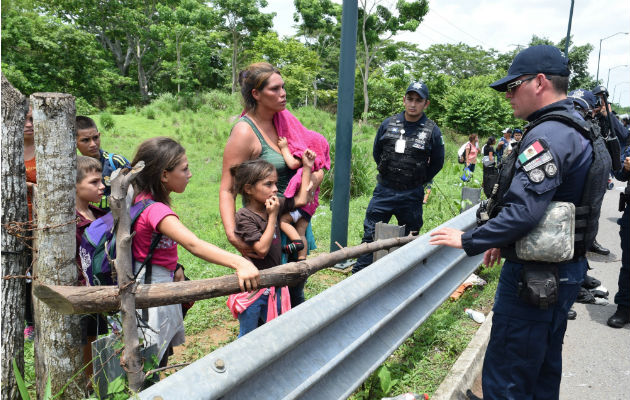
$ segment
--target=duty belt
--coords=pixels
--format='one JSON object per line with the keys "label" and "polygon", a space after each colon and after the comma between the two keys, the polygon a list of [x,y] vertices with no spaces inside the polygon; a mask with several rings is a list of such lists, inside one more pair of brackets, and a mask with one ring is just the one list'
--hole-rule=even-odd
{"label": "duty belt", "polygon": [[416,188],[422,185],[417,183],[412,183],[406,184],[390,182],[383,179],[380,175],[377,175],[377,182],[382,185],[392,189],[399,190],[407,190]]}

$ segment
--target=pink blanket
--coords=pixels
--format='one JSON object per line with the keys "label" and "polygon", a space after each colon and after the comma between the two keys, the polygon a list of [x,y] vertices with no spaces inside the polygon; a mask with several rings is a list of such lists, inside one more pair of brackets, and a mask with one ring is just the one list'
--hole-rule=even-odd
{"label": "pink blanket", "polygon": [[[289,150],[296,157],[301,158],[305,150],[309,149],[313,151],[317,154],[314,165],[314,171],[324,168],[329,170],[331,165],[328,142],[320,133],[306,129],[295,116],[286,109],[275,114],[273,121],[279,136],[287,139]],[[301,182],[302,169],[300,167],[290,181],[283,195],[289,198],[294,196],[300,186]],[[318,203],[319,188],[315,191],[314,202],[301,208],[311,215],[315,213]]]}
{"label": "pink blanket", "polygon": [[[247,292],[243,292],[230,295],[227,300],[226,303],[232,314],[235,319],[261,296],[268,289],[264,288],[259,290],[256,294],[250,297],[251,294]],[[270,321],[278,316],[276,302],[276,288],[271,286],[268,300],[267,315],[266,322]],[[281,301],[281,314],[283,314],[291,309],[290,298],[290,294],[287,286],[280,287]]]}

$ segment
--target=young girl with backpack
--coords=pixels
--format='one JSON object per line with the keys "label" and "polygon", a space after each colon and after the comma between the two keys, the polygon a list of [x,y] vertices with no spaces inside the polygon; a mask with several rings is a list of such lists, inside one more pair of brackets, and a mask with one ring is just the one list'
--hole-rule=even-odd
{"label": "young girl with backpack", "polygon": [[[277,181],[278,177],[275,167],[267,161],[260,159],[246,161],[230,168],[234,183],[233,192],[243,195],[244,207],[237,211],[235,217],[235,234],[251,247],[259,258],[251,259],[260,271],[281,264],[280,216],[306,204],[308,192],[312,186],[311,179],[311,171],[316,156],[314,152],[307,149],[302,157],[302,180],[299,191],[293,198],[278,197]],[[227,303],[234,317],[240,321],[239,338],[291,308],[289,291],[286,286],[281,288],[274,287],[262,289],[253,294],[241,293],[229,296]]]}
{"label": "young girl with backpack", "polygon": [[[161,236],[151,259],[151,283],[178,281],[184,280],[183,268],[177,268],[177,244],[181,245],[192,254],[209,262],[235,269],[241,290],[254,290],[258,287],[259,271],[251,262],[240,256],[228,252],[200,239],[181,223],[177,215],[171,208],[171,193],[183,193],[192,175],[184,149],[179,143],[167,137],[156,137],[145,141],[140,145],[132,162],[132,167],[142,160],[146,164],[133,183],[135,198],[134,202],[145,200],[153,201],[139,216],[134,226],[135,234],[133,238],[132,249],[134,260],[134,273],[138,274],[137,279],[143,283],[146,267],[141,269],[142,261],[146,259],[153,240]],[[157,344],[159,365],[165,366],[174,346],[184,343],[184,331],[181,304],[148,308],[148,321],[144,320],[139,323],[140,337],[150,344]]]}

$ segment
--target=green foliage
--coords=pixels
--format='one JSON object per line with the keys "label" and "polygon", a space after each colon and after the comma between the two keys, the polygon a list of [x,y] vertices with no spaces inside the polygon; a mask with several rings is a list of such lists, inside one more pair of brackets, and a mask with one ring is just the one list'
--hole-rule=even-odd
{"label": "green foliage", "polygon": [[515,122],[510,105],[503,99],[504,95],[488,87],[495,78],[494,74],[469,78],[450,88],[447,93],[444,104],[446,109],[445,122],[451,127],[464,134],[476,133],[482,136],[496,135],[506,126],[514,126]]}
{"label": "green foliage", "polygon": [[[31,400],[31,398],[24,380],[15,360],[16,359],[12,359],[12,366],[14,374],[20,395],[23,400]],[[50,400],[61,395],[63,391],[55,396],[52,396],[52,385],[50,375],[49,375],[45,386],[43,395],[41,397],[42,400]]]}
{"label": "green foliage", "polygon": [[3,8],[2,19],[2,70],[9,81],[24,94],[29,95],[34,92],[61,92],[70,93],[88,103],[103,107],[126,96],[121,95],[129,83],[128,79],[118,75],[93,35],[66,24],[54,16],[42,14],[27,2],[16,1]]}
{"label": "green foliage", "polygon": [[495,50],[486,50],[478,46],[473,47],[462,43],[456,44],[433,44],[426,49],[418,52],[418,61],[413,64],[414,71],[422,72],[425,71],[431,71],[435,73],[449,75],[457,81],[479,75],[485,75],[493,72],[495,68]]}
{"label": "green foliage", "polygon": [[83,98],[81,97],[77,97],[75,101],[76,111],[76,115],[87,115],[94,114],[98,112],[98,108],[94,107]]}
{"label": "green foliage", "polygon": [[104,112],[100,114],[99,119],[99,124],[101,128],[107,130],[107,131],[111,131],[113,130],[115,126],[115,122],[113,117],[111,113],[105,112]]}

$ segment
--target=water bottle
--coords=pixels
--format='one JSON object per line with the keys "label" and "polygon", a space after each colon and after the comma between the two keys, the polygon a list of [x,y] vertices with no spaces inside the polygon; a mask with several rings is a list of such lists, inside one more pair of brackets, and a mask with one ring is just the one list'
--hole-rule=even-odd
{"label": "water bottle", "polygon": [[481,312],[467,308],[466,307],[465,312],[471,319],[480,324],[484,322],[485,320],[485,315]]}

